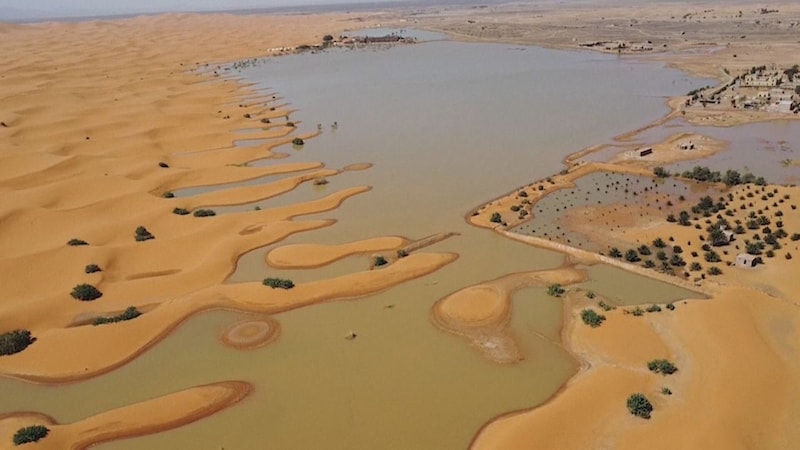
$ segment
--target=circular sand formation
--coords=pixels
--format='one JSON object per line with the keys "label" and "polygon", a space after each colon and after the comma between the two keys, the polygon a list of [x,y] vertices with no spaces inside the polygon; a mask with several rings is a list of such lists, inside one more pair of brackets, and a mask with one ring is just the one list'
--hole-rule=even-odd
{"label": "circular sand formation", "polygon": [[275,340],[280,335],[280,324],[276,321],[270,318],[265,317],[256,319],[246,319],[235,323],[228,327],[223,333],[221,339],[228,346],[236,349],[245,350],[261,347]]}

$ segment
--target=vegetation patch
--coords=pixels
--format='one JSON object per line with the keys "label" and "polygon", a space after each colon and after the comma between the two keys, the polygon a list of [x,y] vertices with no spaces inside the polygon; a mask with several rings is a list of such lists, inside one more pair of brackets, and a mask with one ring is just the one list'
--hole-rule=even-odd
{"label": "vegetation patch", "polygon": [[40,425],[34,425],[18,429],[12,439],[15,446],[38,441],[48,435],[50,430],[46,426]]}
{"label": "vegetation patch", "polygon": [[93,321],[93,325],[97,326],[98,325],[113,323],[130,320],[134,319],[138,317],[142,314],[136,307],[130,306],[123,312],[115,316],[105,317],[98,317]]}
{"label": "vegetation patch", "polygon": [[629,396],[627,403],[627,408],[631,414],[646,419],[650,419],[653,407],[649,400],[641,393],[636,393]]}
{"label": "vegetation patch", "polygon": [[143,226],[138,226],[135,231],[135,239],[137,242],[141,242],[153,239],[156,237],[151,233]]}
{"label": "vegetation patch", "polygon": [[88,274],[99,272],[101,271],[101,269],[98,265],[94,264],[90,264],[85,266],[85,273]]}
{"label": "vegetation patch", "polygon": [[187,215],[191,212],[190,211],[184,208],[179,208],[177,207],[172,210],[173,214],[180,215]]}
{"label": "vegetation patch", "polygon": [[214,216],[216,215],[215,211],[208,209],[198,209],[193,212],[193,216],[196,217],[209,217]]}
{"label": "vegetation patch", "polygon": [[102,297],[103,294],[93,285],[83,283],[85,284],[80,284],[73,287],[71,294],[72,297],[78,300],[85,301],[92,301]]}
{"label": "vegetation patch", "polygon": [[278,278],[265,278],[262,283],[266,286],[268,286],[274,289],[278,288],[283,289],[292,289],[295,285],[291,280]]}
{"label": "vegetation patch", "polygon": [[304,144],[304,140],[301,138],[297,137],[292,140],[292,144],[296,146],[303,146]]}
{"label": "vegetation patch", "polygon": [[647,365],[649,370],[655,373],[660,373],[664,375],[669,375],[674,373],[678,370],[676,366],[671,362],[665,359],[658,359],[656,360],[649,361]]}
{"label": "vegetation patch", "polygon": [[388,264],[388,261],[382,256],[376,256],[373,262],[373,266],[375,267],[379,267]]}
{"label": "vegetation patch", "polygon": [[554,284],[549,286],[547,291],[548,295],[556,297],[559,297],[563,295],[566,291],[560,284]]}
{"label": "vegetation patch", "polygon": [[13,331],[4,333],[0,335],[0,356],[18,353],[22,351],[36,340],[32,337],[30,331],[21,329],[18,329]]}
{"label": "vegetation patch", "polygon": [[585,309],[581,311],[581,318],[586,325],[593,327],[599,327],[606,318],[605,316],[597,313],[591,309]]}
{"label": "vegetation patch", "polygon": [[67,242],[67,245],[72,246],[81,246],[90,245],[85,241],[80,239],[75,238],[71,239]]}

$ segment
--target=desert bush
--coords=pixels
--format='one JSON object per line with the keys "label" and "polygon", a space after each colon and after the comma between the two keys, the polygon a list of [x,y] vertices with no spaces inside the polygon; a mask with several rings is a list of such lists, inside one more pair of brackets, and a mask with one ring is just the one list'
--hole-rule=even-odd
{"label": "desert bush", "polygon": [[648,362],[647,366],[650,371],[656,373],[660,373],[663,375],[669,375],[674,373],[678,370],[676,366],[671,362],[665,359],[656,359]]}
{"label": "desert bush", "polygon": [[101,271],[101,269],[98,265],[94,264],[90,264],[85,266],[85,273],[88,274],[99,272]]}
{"label": "desert bush", "polygon": [[614,306],[608,304],[603,301],[601,301],[597,304],[601,308],[606,312],[611,310],[616,309]]}
{"label": "desert bush", "polygon": [[660,306],[654,304],[646,308],[647,313],[661,312],[662,310]]}
{"label": "desert bush", "polygon": [[301,146],[304,145],[304,140],[301,138],[297,137],[292,140],[292,144],[297,146]]}
{"label": "desert bush", "polygon": [[625,257],[626,261],[631,262],[631,263],[640,261],[640,259],[636,250],[634,249],[630,249],[625,253]]}
{"label": "desert bush", "polygon": [[34,425],[32,426],[24,427],[17,430],[13,437],[13,442],[15,446],[38,441],[48,435],[50,430],[46,426],[40,425]]}
{"label": "desert bush", "polygon": [[93,285],[83,283],[85,284],[80,284],[73,287],[71,294],[72,297],[78,300],[85,301],[92,301],[102,297],[103,294]]}
{"label": "desert bush", "polygon": [[167,163],[163,162],[159,162],[158,165],[159,167],[164,168],[169,168],[169,165]]}
{"label": "desert bush", "polygon": [[164,198],[173,198],[175,197],[174,193],[170,191],[167,191],[162,194],[163,199]]}
{"label": "desert bush", "polygon": [[591,309],[585,309],[581,311],[581,318],[585,324],[594,327],[599,327],[606,318],[605,316],[597,313]]}
{"label": "desert bush", "polygon": [[641,316],[644,314],[644,310],[640,309],[642,308],[638,306],[636,306],[631,312],[632,315],[637,316]]}
{"label": "desert bush", "polygon": [[622,257],[622,252],[616,247],[612,247],[609,252],[609,256],[610,256],[614,258],[618,258]]}
{"label": "desert bush", "polygon": [[662,387],[661,392],[664,395],[672,395],[672,391],[668,388],[666,387]]}
{"label": "desert bush", "polygon": [[138,226],[135,231],[135,239],[137,242],[141,242],[153,239],[156,237],[151,233],[143,226]]}
{"label": "desert bush", "polygon": [[295,285],[291,280],[278,278],[265,278],[262,283],[263,284],[272,288],[289,289],[293,288]]}
{"label": "desert bush", "polygon": [[382,266],[388,264],[388,261],[382,256],[376,256],[373,262],[373,266],[377,267]]}
{"label": "desert bush", "polygon": [[136,307],[130,306],[123,312],[115,316],[103,317],[98,317],[93,321],[93,325],[97,326],[98,325],[113,323],[130,320],[134,319],[138,317],[142,314]]}
{"label": "desert bush", "polygon": [[497,223],[502,223],[502,217],[500,213],[496,212],[494,212],[491,217],[490,220],[490,222]]}
{"label": "desert bush", "polygon": [[209,217],[214,216],[216,215],[215,211],[208,209],[198,209],[193,212],[193,216],[196,217]]}
{"label": "desert bush", "polygon": [[398,258],[403,258],[408,256],[409,254],[407,250],[403,249],[399,249],[396,253]]}
{"label": "desert bush", "polygon": [[709,268],[707,272],[710,275],[720,275],[722,274],[722,270],[719,267],[713,266]]}
{"label": "desert bush", "polygon": [[548,295],[556,297],[559,297],[565,293],[567,291],[559,284],[554,284],[549,286],[547,291]]}
{"label": "desert bush", "polygon": [[635,393],[630,396],[627,401],[627,407],[630,413],[636,416],[647,419],[651,418],[651,413],[653,409],[652,405],[649,401],[644,395],[639,393]]}
{"label": "desert bush", "polygon": [[654,239],[652,243],[657,248],[662,248],[666,247],[666,244],[662,238],[658,237],[659,238]]}
{"label": "desert bush", "polygon": [[30,331],[21,329],[17,329],[7,333],[0,334],[0,356],[5,355],[9,355],[21,352],[36,340],[32,337]]}
{"label": "desert bush", "polygon": [[591,299],[595,298],[596,294],[592,290],[588,290],[590,291],[587,291],[585,295],[586,295],[587,298]]}
{"label": "desert bush", "polygon": [[667,309],[671,311],[674,311],[675,309],[675,307],[673,303],[668,303],[666,306]]}
{"label": "desert bush", "polygon": [[72,238],[74,239],[70,239],[67,243],[67,245],[72,246],[79,246],[90,245],[85,241],[80,239]]}

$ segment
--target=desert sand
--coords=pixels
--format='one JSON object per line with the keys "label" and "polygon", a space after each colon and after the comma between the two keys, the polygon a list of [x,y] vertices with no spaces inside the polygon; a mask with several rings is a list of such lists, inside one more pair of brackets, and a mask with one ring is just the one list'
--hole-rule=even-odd
{"label": "desert sand", "polygon": [[[657,59],[693,74],[727,80],[728,75],[761,64],[796,62],[800,5],[778,1],[778,13],[761,14],[756,7],[711,3],[564,7],[552,3],[461,9],[436,7],[413,12],[288,16],[249,16],[172,14],[108,21],[0,26],[0,48],[5,70],[0,76],[0,250],[0,271],[7,296],[0,304],[0,333],[25,327],[37,340],[21,353],[0,357],[0,374],[32,382],[65,383],[100,375],[132,360],[196,312],[219,307],[268,315],[324,301],[365,296],[437,270],[457,259],[457,254],[416,252],[425,245],[395,237],[380,237],[334,247],[278,248],[272,262],[296,267],[326,264],[344,256],[413,247],[409,256],[390,260],[387,266],[281,290],[254,283],[222,284],[242,254],[301,232],[336,225],[331,219],[298,220],[300,216],[332,210],[354,195],[368,195],[370,186],[347,188],[314,201],[265,210],[206,217],[173,215],[173,208],[192,210],[249,203],[290,191],[305,182],[351,170],[369,169],[369,163],[329,169],[315,163],[283,163],[278,149],[298,137],[289,121],[293,111],[279,93],[254,90],[220,68],[223,62],[281,52],[281,48],[320,42],[323,35],[381,23],[441,30],[460,39],[512,42],[578,50],[586,40],[652,40],[653,54],[626,56]],[[535,216],[507,213],[513,204],[528,207],[554,190],[569,187],[580,177],[603,170],[649,176],[650,164],[628,164],[623,156],[613,163],[581,163],[567,157],[565,173],[524,186],[469,212],[467,221],[516,239],[567,253],[576,264],[607,263],[696,289],[699,298],[680,302],[674,310],[635,316],[620,308],[603,313],[608,319],[597,329],[580,324],[579,311],[597,306],[567,286],[562,342],[584,366],[578,374],[546,405],[493,419],[474,437],[473,448],[640,448],[644,443],[651,448],[792,448],[800,434],[795,425],[800,418],[797,352],[798,331],[797,260],[778,257],[753,270],[724,266],[722,275],[693,282],[564,245],[513,234],[506,229]],[[0,419],[5,444],[17,428],[34,423],[49,425],[52,434],[36,446],[44,448],[83,448],[98,442],[159,431],[196,420],[241,400],[251,388],[243,382],[225,380],[103,413],[72,424],[59,425],[39,413],[24,412]],[[549,273],[516,274],[476,284],[439,301],[433,311],[434,323],[480,347],[486,336],[509,344],[508,362],[521,357],[504,327],[512,311],[508,299],[518,287],[575,282],[583,276],[570,264]],[[677,97],[669,117],[618,138],[621,147],[635,134],[680,115],[690,122],[727,126],[775,118],[764,114],[683,110]],[[242,323],[228,331],[246,348],[278,340],[279,323],[266,326]],[[257,188],[232,188],[184,198],[164,195],[188,187],[222,185],[276,174],[295,174]],[[634,244],[668,233],[681,242],[696,238],[697,230],[667,224],[630,229],[625,238]],[[656,407],[648,422],[627,413],[624,400],[633,392],[645,393]],[[91,327],[91,320],[120,312],[133,305],[145,314],[128,322]],[[81,282],[96,285],[104,295],[91,303],[70,298],[70,289]],[[670,358],[680,369],[668,377],[647,372],[648,359]],[[235,130],[255,128],[264,145],[237,149]],[[156,239],[136,243],[133,230],[144,225]],[[797,211],[784,211],[788,230],[800,228]],[[691,138],[709,145],[702,155],[724,149],[700,135]],[[266,157],[275,163],[259,168],[243,165]],[[670,147],[685,136],[673,136],[657,146]],[[95,263],[103,270],[87,275],[83,267]],[[85,239],[87,246],[67,246],[69,239]],[[658,160],[665,164],[685,156],[677,154]],[[505,225],[489,221],[497,211]],[[796,200],[800,191],[781,187]]]}

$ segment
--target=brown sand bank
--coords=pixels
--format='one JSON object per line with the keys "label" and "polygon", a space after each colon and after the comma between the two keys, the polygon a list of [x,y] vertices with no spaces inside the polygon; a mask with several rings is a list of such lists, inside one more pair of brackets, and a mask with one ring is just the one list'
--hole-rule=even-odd
{"label": "brown sand bank", "polygon": [[[49,417],[34,413],[26,413],[0,418],[0,434],[5,448],[17,448],[10,446],[13,434],[20,428],[33,425],[44,425],[50,429],[47,437],[34,444],[23,445],[42,449],[81,450],[105,442],[150,434],[174,428],[194,422],[231,406],[245,398],[252,390],[252,386],[245,382],[229,381],[195,387],[139,403],[104,412],[70,424],[59,424]],[[175,408],[176,403],[182,407]]]}

